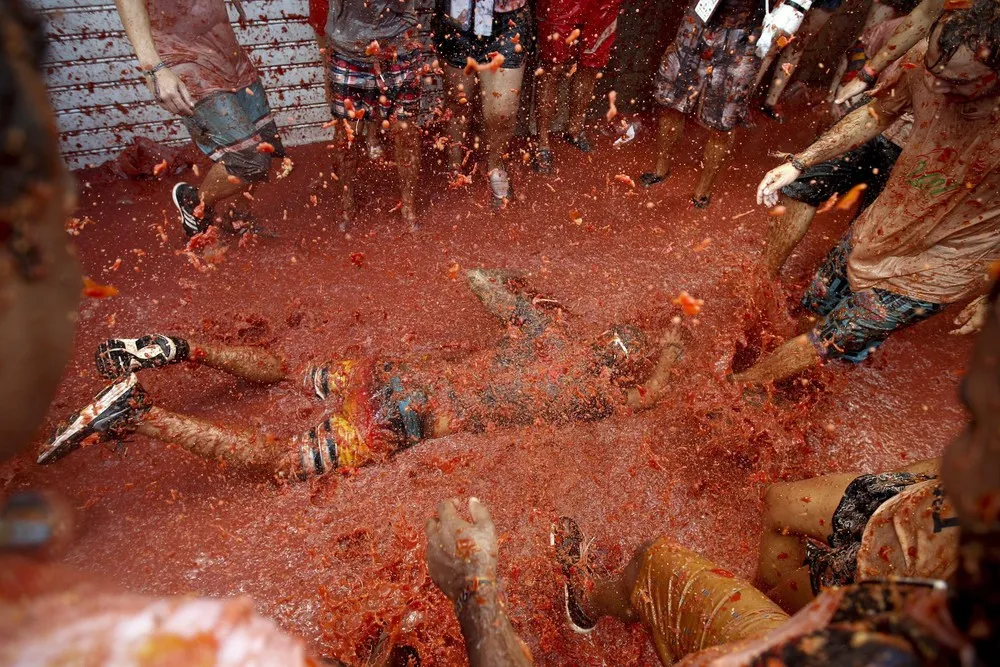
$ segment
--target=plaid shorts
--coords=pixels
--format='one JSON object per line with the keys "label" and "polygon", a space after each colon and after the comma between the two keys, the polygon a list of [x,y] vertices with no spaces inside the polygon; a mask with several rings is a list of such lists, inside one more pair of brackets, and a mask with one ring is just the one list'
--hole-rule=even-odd
{"label": "plaid shorts", "polygon": [[721,131],[728,131],[742,123],[748,112],[749,95],[762,62],[755,54],[755,32],[740,28],[708,27],[690,10],[683,19],[675,41],[668,47],[661,60],[654,84],[654,99],[660,104],[687,115],[693,115],[703,125]]}
{"label": "plaid shorts", "polygon": [[895,331],[919,322],[941,311],[946,306],[912,298],[879,288],[851,291],[847,274],[847,263],[851,250],[852,230],[848,230],[844,237],[828,254],[800,302],[804,308],[823,317],[807,335],[823,359],[841,359],[855,363],[862,361]]}
{"label": "plaid shorts", "polygon": [[422,79],[424,59],[420,51],[397,52],[368,62],[349,59],[338,53],[332,53],[328,66],[331,97],[330,108],[334,118],[351,118],[345,101],[350,99],[355,110],[364,110],[366,118],[410,120],[422,124],[421,111]]}
{"label": "plaid shorts", "polygon": [[[194,116],[182,117],[182,121],[198,148],[212,160],[224,164],[228,173],[250,182],[266,180],[272,159],[284,157],[284,150],[268,102],[265,90],[259,80],[245,88],[238,89],[234,92],[219,92],[202,99],[194,106]],[[272,153],[260,153],[257,149],[260,142],[269,142],[276,150]]]}

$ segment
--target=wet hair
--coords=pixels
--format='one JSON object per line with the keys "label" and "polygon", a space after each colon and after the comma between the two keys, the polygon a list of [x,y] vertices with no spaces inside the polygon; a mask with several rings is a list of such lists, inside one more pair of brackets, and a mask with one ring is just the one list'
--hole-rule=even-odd
{"label": "wet hair", "polygon": [[1000,3],[996,0],[978,0],[968,9],[945,11],[938,17],[929,34],[933,35],[935,30],[940,27],[936,43],[942,52],[940,62],[948,62],[962,46],[966,46],[975,56],[977,60],[995,71],[1000,71]]}
{"label": "wet hair", "polygon": [[648,339],[643,331],[633,325],[615,325],[600,335],[600,344],[596,350],[600,364],[610,368],[615,379],[628,378],[636,382],[644,380],[652,370],[651,349]]}
{"label": "wet hair", "polygon": [[37,16],[19,0],[0,0],[0,207],[9,204],[21,195],[31,183],[51,179],[51,168],[56,147],[49,131],[50,115],[47,111],[42,113],[34,102],[35,97],[24,90],[23,70],[26,66],[34,73],[39,73],[45,47],[42,25]]}

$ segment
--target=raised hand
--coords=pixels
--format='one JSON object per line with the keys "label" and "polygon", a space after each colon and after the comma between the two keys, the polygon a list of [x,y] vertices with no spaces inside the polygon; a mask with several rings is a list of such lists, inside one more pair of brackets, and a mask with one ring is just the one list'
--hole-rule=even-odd
{"label": "raised hand", "polygon": [[445,500],[438,505],[436,515],[427,521],[426,530],[428,539],[427,556],[428,569],[432,579],[453,603],[470,587],[475,587],[484,579],[495,583],[497,570],[498,548],[494,525],[486,507],[475,498],[469,498],[469,512],[472,518],[471,523],[461,518],[454,500]]}

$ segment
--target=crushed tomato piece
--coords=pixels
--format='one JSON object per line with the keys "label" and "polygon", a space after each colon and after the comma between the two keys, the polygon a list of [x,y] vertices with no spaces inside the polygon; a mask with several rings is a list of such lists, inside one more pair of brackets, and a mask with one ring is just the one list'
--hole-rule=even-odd
{"label": "crushed tomato piece", "polygon": [[699,314],[704,303],[703,299],[697,299],[688,294],[686,291],[681,291],[679,295],[672,300],[672,304],[681,306],[682,311],[686,314],[692,316]]}
{"label": "crushed tomato piece", "polygon": [[94,298],[105,298],[115,296],[119,294],[119,290],[113,286],[109,285],[102,285],[85,276],[83,279],[83,287],[82,294],[87,297]]}

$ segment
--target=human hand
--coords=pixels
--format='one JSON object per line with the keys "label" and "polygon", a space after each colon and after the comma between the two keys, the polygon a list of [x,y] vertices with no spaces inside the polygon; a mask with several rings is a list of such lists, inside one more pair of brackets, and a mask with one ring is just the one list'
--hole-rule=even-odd
{"label": "human hand", "polygon": [[477,498],[469,498],[469,512],[473,520],[471,524],[460,517],[454,500],[443,501],[437,506],[436,515],[426,523],[428,569],[433,581],[453,603],[476,581],[483,579],[496,580],[498,548],[494,526],[488,510]]}
{"label": "human hand", "polygon": [[769,171],[759,185],[757,191],[757,203],[772,207],[776,205],[778,201],[781,189],[795,181],[801,175],[801,171],[795,167],[790,163],[785,163]]}
{"label": "human hand", "polygon": [[868,84],[859,78],[856,77],[849,82],[839,87],[835,96],[834,103],[838,105],[846,105],[857,96],[865,92],[868,88]]}
{"label": "human hand", "polygon": [[184,83],[168,68],[162,68],[147,79],[147,83],[157,102],[165,109],[172,113],[184,116],[192,116],[194,112],[194,100]]}
{"label": "human hand", "polygon": [[958,327],[948,332],[953,335],[963,335],[977,332],[981,330],[986,320],[989,306],[985,295],[980,296],[965,306],[955,319],[954,323]]}

